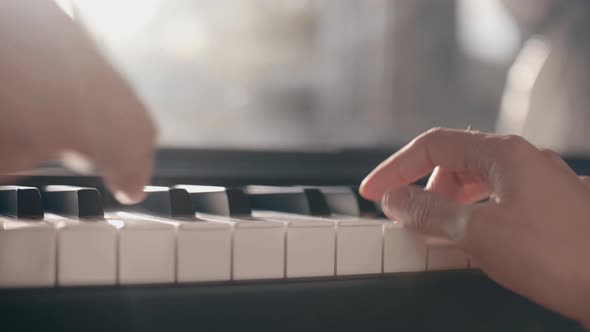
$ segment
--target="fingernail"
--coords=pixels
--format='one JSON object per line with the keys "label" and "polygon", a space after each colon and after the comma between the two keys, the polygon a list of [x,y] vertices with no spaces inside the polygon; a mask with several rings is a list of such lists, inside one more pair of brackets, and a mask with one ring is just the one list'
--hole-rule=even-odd
{"label": "fingernail", "polygon": [[139,203],[141,200],[141,198],[133,197],[130,196],[126,193],[122,191],[116,191],[114,195],[115,199],[120,203],[126,205],[131,205]]}

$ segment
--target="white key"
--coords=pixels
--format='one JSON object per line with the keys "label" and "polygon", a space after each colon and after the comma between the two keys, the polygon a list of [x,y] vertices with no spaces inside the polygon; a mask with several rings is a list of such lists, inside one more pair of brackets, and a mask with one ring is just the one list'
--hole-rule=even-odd
{"label": "white key", "polygon": [[442,270],[463,269],[467,269],[469,265],[469,258],[465,252],[448,241],[436,238],[429,238],[427,241],[428,248],[427,265],[427,271]]}
{"label": "white key", "polygon": [[231,279],[231,237],[232,229],[231,224],[205,221],[182,221],[139,214],[118,213],[118,215],[124,218],[128,218],[131,216],[135,218],[141,218],[165,224],[172,225],[176,228],[176,281],[182,283],[187,282],[210,281],[223,281]]}
{"label": "white key", "polygon": [[427,252],[426,237],[420,233],[404,228],[399,222],[385,221],[383,226],[384,236],[384,259],[383,263],[384,273],[410,272],[425,271],[427,263]]}
{"label": "white key", "polygon": [[336,231],[334,222],[310,217],[306,219],[299,218],[288,213],[284,213],[265,211],[257,211],[252,215],[263,219],[283,222],[286,226],[286,267],[285,272],[287,278],[306,277],[333,276],[335,271],[335,249]]}
{"label": "white key", "polygon": [[106,221],[83,221],[66,218],[46,213],[45,220],[54,224],[57,230],[57,284],[63,286],[90,285],[116,285],[117,277],[117,229]]}
{"label": "white key", "polygon": [[112,218],[109,214],[108,221],[119,229],[118,264],[118,284],[140,284],[163,283],[175,283],[175,265],[176,237],[175,226],[138,218]]}
{"label": "white key", "polygon": [[284,277],[285,237],[285,227],[283,223],[271,221],[253,220],[249,219],[196,214],[201,219],[230,224],[233,228],[232,269],[232,279],[237,280],[260,279],[275,279]]}
{"label": "white key", "polygon": [[40,221],[24,221],[6,218],[0,218],[0,287],[32,287],[53,286],[55,282],[55,255],[56,235],[53,225]]}
{"label": "white key", "polygon": [[[383,230],[382,231],[383,223],[381,220],[360,218],[345,216],[321,217],[315,217],[293,214],[288,214],[294,218],[301,220],[315,221],[319,220],[333,223],[336,228],[336,250],[335,275],[350,275],[377,274],[382,272]],[[262,215],[272,212],[260,211],[255,211],[254,215]]]}
{"label": "white key", "polygon": [[383,222],[377,219],[349,218],[344,218],[340,220],[336,219],[337,231],[336,275],[352,275],[373,274],[382,273],[383,234]]}
{"label": "white key", "polygon": [[196,222],[184,222],[179,224],[178,229],[178,282],[215,281],[231,280],[231,240],[232,230],[231,225],[227,224],[202,221]]}

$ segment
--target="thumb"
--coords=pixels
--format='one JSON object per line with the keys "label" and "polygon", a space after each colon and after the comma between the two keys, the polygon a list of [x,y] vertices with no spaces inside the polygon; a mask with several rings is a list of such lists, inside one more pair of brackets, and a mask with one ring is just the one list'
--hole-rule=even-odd
{"label": "thumb", "polygon": [[433,192],[429,192],[415,186],[406,186],[394,191],[389,192],[384,195],[382,201],[382,207],[384,212],[388,218],[397,220],[401,222],[407,227],[432,235],[446,238],[455,242],[461,243],[465,241],[467,235],[468,227],[474,216],[474,205],[463,205],[441,195]]}

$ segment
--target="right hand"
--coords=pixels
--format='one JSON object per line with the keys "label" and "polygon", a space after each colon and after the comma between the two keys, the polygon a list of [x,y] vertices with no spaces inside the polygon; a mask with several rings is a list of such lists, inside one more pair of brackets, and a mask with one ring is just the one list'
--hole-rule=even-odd
{"label": "right hand", "polygon": [[39,0],[5,0],[0,3],[0,76],[3,82],[0,86],[0,154],[2,158],[0,165],[0,174],[26,170],[64,150],[74,151],[90,159],[104,176],[106,184],[114,193],[116,197],[126,203],[137,202],[143,198],[143,187],[151,178],[156,131],[148,113],[132,89],[100,54],[83,30],[57,7],[53,1]]}
{"label": "right hand", "polygon": [[[586,324],[590,321],[590,264],[586,261],[590,249],[590,190],[558,156],[550,151],[541,151],[519,136],[505,136],[458,130],[436,129],[423,134],[381,164],[362,182],[361,194],[371,200],[382,200],[384,210],[389,218],[399,220],[406,226],[430,234],[451,239],[477,260],[482,270],[499,283],[545,306]],[[409,185],[435,169],[426,189]],[[490,196],[489,202],[478,203],[481,199]]]}

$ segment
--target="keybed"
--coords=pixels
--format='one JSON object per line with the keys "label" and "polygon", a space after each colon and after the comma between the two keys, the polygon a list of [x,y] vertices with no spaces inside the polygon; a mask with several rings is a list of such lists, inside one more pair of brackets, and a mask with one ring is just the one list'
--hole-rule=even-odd
{"label": "keybed", "polygon": [[241,188],[187,185],[172,187],[145,187],[147,198],[142,204],[110,210],[104,208],[98,191],[94,188],[63,186],[51,186],[43,188],[8,186],[0,186],[0,287],[34,287],[188,283],[218,281],[352,276],[469,268],[470,258],[450,242],[430,239],[384,218],[378,207],[362,198],[353,187],[282,187],[252,186]]}

